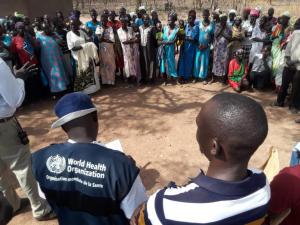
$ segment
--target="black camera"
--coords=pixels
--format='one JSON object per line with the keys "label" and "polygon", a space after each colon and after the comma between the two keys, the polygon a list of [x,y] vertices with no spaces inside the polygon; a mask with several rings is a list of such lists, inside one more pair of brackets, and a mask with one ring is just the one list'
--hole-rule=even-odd
{"label": "black camera", "polygon": [[30,142],[27,134],[23,129],[22,131],[18,131],[18,136],[22,144],[25,145],[29,144],[29,142]]}
{"label": "black camera", "polygon": [[15,120],[17,126],[18,136],[20,140],[20,142],[24,145],[28,145],[29,143],[30,142],[27,134],[23,129],[17,119],[16,117]]}

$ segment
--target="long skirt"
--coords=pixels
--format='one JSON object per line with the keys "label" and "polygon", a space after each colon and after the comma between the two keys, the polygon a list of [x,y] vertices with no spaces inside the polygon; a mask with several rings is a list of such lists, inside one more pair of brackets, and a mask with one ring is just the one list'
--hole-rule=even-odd
{"label": "long skirt", "polygon": [[91,60],[88,68],[86,71],[79,71],[77,67],[77,74],[75,78],[74,85],[74,90],[75,92],[79,91],[84,93],[87,94],[92,94],[100,90],[100,83],[98,74],[96,70],[95,64],[94,64],[93,60]]}
{"label": "long skirt", "polygon": [[190,78],[193,74],[195,58],[196,54],[197,45],[190,41],[185,41],[181,48],[180,49],[180,55],[178,65],[178,75],[182,77],[186,80]]}
{"label": "long skirt", "polygon": [[100,72],[102,83],[103,84],[107,84],[114,85],[115,83],[115,76],[116,66],[115,62],[114,45],[111,43],[102,42],[101,44],[100,42],[99,50],[100,68]]}
{"label": "long skirt", "polygon": [[173,43],[172,45],[168,45],[164,46],[164,54],[162,58],[160,69],[160,70],[162,74],[166,73],[169,76],[176,78],[177,76],[176,64],[175,55],[175,46]]}
{"label": "long skirt", "polygon": [[208,71],[210,56],[210,49],[209,47],[203,50],[198,49],[196,53],[195,62],[194,73],[194,77],[197,78],[206,79],[207,75],[208,75]]}

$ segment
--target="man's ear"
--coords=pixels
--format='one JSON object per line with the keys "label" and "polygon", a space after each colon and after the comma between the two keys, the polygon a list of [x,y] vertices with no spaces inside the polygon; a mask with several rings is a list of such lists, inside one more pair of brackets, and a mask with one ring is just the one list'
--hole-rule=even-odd
{"label": "man's ear", "polygon": [[212,147],[210,151],[211,156],[220,160],[224,160],[225,153],[224,155],[223,149],[219,142],[217,138],[213,138],[212,143]]}

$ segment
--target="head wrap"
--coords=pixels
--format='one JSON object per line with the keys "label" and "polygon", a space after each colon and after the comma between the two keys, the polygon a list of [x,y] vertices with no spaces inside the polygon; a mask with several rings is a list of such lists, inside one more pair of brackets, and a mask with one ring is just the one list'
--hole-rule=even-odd
{"label": "head wrap", "polygon": [[132,17],[137,15],[136,12],[131,12],[128,14]]}
{"label": "head wrap", "polygon": [[231,9],[230,11],[229,9],[229,14],[237,14],[237,11],[235,9]]}
{"label": "head wrap", "polygon": [[254,16],[259,17],[259,13],[260,14],[258,10],[256,9],[251,9],[250,14],[250,16]]}
{"label": "head wrap", "polygon": [[291,17],[289,11],[287,11],[283,12],[280,16],[282,17],[283,16],[290,18]]}
{"label": "head wrap", "polygon": [[221,14],[221,10],[218,8],[219,9],[215,9],[214,12],[215,14],[220,15]]}
{"label": "head wrap", "polygon": [[140,10],[146,10],[146,7],[145,6],[141,6],[137,9]]}
{"label": "head wrap", "polygon": [[222,13],[219,17],[220,17],[220,19],[224,17],[227,17],[227,14],[226,13]]}
{"label": "head wrap", "polygon": [[171,17],[173,17],[176,22],[177,20],[177,13],[175,11],[171,11],[168,16]]}

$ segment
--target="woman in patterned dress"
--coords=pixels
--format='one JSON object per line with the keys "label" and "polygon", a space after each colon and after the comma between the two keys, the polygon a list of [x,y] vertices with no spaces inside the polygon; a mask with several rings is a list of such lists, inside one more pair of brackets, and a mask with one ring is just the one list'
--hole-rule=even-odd
{"label": "woman in patterned dress", "polygon": [[51,29],[47,23],[42,24],[43,33],[37,37],[40,47],[40,53],[41,71],[47,79],[49,88],[51,93],[55,95],[57,93],[61,92],[66,91],[70,83],[64,60],[62,51],[56,40],[58,39],[51,31]]}
{"label": "woman in patterned dress", "polygon": [[213,69],[212,68],[213,75],[211,83],[212,82],[213,82],[216,77],[220,78],[224,83],[226,83],[226,79],[228,60],[228,48],[227,46],[231,38],[231,30],[229,26],[227,24],[227,15],[223,13],[220,17],[220,23],[216,25],[215,33],[214,34],[215,39],[214,42],[214,48]]}
{"label": "woman in patterned dress", "polygon": [[96,35],[100,36],[99,37],[100,42],[99,46],[100,64],[100,73],[102,81],[102,84],[106,84],[113,85],[115,84],[115,77],[116,67],[115,60],[114,43],[115,41],[113,28],[108,26],[108,18],[106,14],[102,14],[101,19],[101,26],[98,26],[96,30]]}

